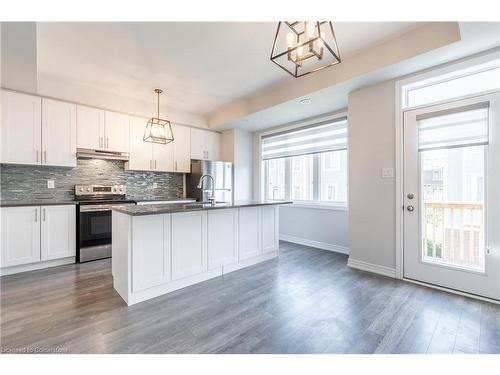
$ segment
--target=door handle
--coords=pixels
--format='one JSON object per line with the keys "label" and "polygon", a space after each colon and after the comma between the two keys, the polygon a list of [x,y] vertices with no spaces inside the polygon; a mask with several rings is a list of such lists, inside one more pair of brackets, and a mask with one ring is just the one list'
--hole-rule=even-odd
{"label": "door handle", "polygon": [[407,209],[409,212],[413,212],[414,210],[414,206],[413,205],[409,205],[408,204]]}

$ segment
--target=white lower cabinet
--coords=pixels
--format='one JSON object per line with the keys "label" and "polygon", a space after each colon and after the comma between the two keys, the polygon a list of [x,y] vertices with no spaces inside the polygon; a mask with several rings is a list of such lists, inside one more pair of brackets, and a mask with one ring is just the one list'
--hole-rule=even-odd
{"label": "white lower cabinet", "polygon": [[278,206],[261,206],[262,216],[262,252],[267,253],[275,251],[278,249],[278,224],[279,210]]}
{"label": "white lower cabinet", "polygon": [[132,243],[133,248],[141,247],[142,251],[134,252],[132,260],[132,271],[134,276],[132,280],[132,290],[136,292],[169,282],[171,279],[171,260],[170,256],[171,248],[171,215],[155,215],[149,216],[138,217],[134,224],[136,226],[133,234]]}
{"label": "white lower cabinet", "polygon": [[[76,227],[75,205],[56,205],[51,206],[7,207],[1,208],[1,247],[0,268],[5,268],[70,257],[74,257],[76,249],[76,239],[75,235]],[[16,268],[15,272],[23,271]]]}
{"label": "white lower cabinet", "polygon": [[26,264],[40,261],[40,207],[36,206],[34,207],[13,207],[1,208],[1,257],[0,266],[1,268]]}
{"label": "white lower cabinet", "polygon": [[208,269],[212,269],[234,263],[238,261],[238,210],[232,209],[223,209],[219,210],[208,211]]}
{"label": "white lower cabinet", "polygon": [[52,206],[41,206],[41,260],[43,261],[76,256],[76,245],[75,236],[76,226],[75,205],[56,205]]}
{"label": "white lower cabinet", "polygon": [[177,213],[172,214],[172,279],[176,280],[201,273],[207,270],[207,211],[195,211],[197,212]]}
{"label": "white lower cabinet", "polygon": [[262,254],[262,244],[261,237],[262,231],[261,211],[261,207],[247,207],[239,209],[239,217],[238,221],[239,231],[239,260],[247,259]]}

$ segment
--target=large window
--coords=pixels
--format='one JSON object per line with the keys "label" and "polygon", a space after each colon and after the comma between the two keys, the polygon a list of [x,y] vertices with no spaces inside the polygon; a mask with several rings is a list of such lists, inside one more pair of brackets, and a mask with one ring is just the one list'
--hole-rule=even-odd
{"label": "large window", "polygon": [[347,120],[343,117],[335,120],[293,129],[288,131],[272,134],[262,138],[262,151],[265,191],[265,199],[272,200],[292,200],[298,202],[347,205]]}

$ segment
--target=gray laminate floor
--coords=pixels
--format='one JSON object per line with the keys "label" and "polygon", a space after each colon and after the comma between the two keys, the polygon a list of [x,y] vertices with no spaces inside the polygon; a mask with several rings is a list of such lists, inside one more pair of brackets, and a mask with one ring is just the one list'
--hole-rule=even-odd
{"label": "gray laminate floor", "polygon": [[1,278],[1,347],[3,352],[26,351],[88,353],[451,353],[500,353],[500,306],[438,291],[354,270],[346,266],[347,256],[283,242],[279,258],[142,303],[128,307],[113,289],[109,260],[61,267]]}

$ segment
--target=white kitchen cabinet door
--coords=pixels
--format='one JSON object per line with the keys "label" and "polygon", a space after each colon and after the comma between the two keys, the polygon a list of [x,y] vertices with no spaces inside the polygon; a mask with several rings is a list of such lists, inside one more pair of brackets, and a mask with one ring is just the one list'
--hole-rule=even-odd
{"label": "white kitchen cabinet door", "polygon": [[247,207],[243,208],[239,208],[238,230],[239,244],[239,260],[247,259],[262,254],[261,227],[261,212],[260,207]]}
{"label": "white kitchen cabinet door", "polygon": [[68,257],[74,257],[76,253],[76,233],[75,235],[76,226],[75,205],[55,205],[51,206],[41,206],[41,210],[40,214],[41,220],[41,260],[44,261]]}
{"label": "white kitchen cabinet door", "polygon": [[145,142],[143,139],[145,129],[146,119],[137,117],[130,117],[130,151],[129,160],[126,164],[126,169],[133,170],[153,170],[153,143]]}
{"label": "white kitchen cabinet door", "polygon": [[263,253],[266,253],[276,251],[278,248],[278,207],[273,205],[274,206],[261,206],[262,218],[262,249]]}
{"label": "white kitchen cabinet door", "polygon": [[163,284],[169,282],[171,278],[171,214],[165,215],[153,215],[134,218],[134,231],[132,237],[133,254],[132,261],[132,291],[135,292]]}
{"label": "white kitchen cabinet door", "polygon": [[76,167],[76,139],[77,135],[76,122],[76,105],[70,103],[49,99],[42,98],[42,165]]}
{"label": "white kitchen cabinet door", "polygon": [[41,164],[41,98],[30,95],[22,94],[3,90],[1,103],[2,107],[1,112],[1,147],[0,160],[2,163],[25,164]]}
{"label": "white kitchen cabinet door", "polygon": [[172,279],[176,280],[195,275],[203,272],[207,270],[207,211],[197,211],[196,212],[178,213],[172,214]]}
{"label": "white kitchen cabinet door", "polygon": [[238,243],[237,232],[238,209],[221,209],[221,210],[207,211],[208,221],[208,269],[213,269],[222,266],[237,262],[238,260]]}
{"label": "white kitchen cabinet door", "polygon": [[220,141],[221,136],[219,133],[211,132],[207,132],[209,133],[207,137],[207,145],[206,147],[208,151],[208,159],[211,160],[220,160],[220,147],[221,139]]}
{"label": "white kitchen cabinet door", "polygon": [[32,207],[12,207],[0,208],[1,216],[1,246],[0,267],[8,267],[31,263],[40,261],[40,207],[36,206]]}
{"label": "white kitchen cabinet door", "polygon": [[170,172],[174,172],[174,147],[172,142],[167,144],[153,144],[153,169],[157,171]]}
{"label": "white kitchen cabinet door", "polygon": [[[104,148],[109,151],[118,152],[129,152],[129,128],[130,116],[118,113],[107,111],[105,111],[105,131]],[[144,130],[146,125],[146,120],[144,124]]]}
{"label": "white kitchen cabinet door", "polygon": [[220,160],[220,134],[215,132],[200,129],[192,128],[191,131],[191,158],[201,160]]}
{"label": "white kitchen cabinet door", "polygon": [[77,105],[77,147],[79,148],[104,150],[104,110],[94,108],[80,105]]}
{"label": "white kitchen cabinet door", "polygon": [[173,128],[174,136],[174,140],[173,144],[174,148],[174,171],[186,173],[190,173],[191,147],[191,135],[190,128],[183,126],[174,125]]}
{"label": "white kitchen cabinet door", "polygon": [[195,128],[191,128],[190,135],[190,146],[191,144],[190,150],[191,158],[199,160],[207,159],[208,157],[206,146],[206,131],[199,129]]}

